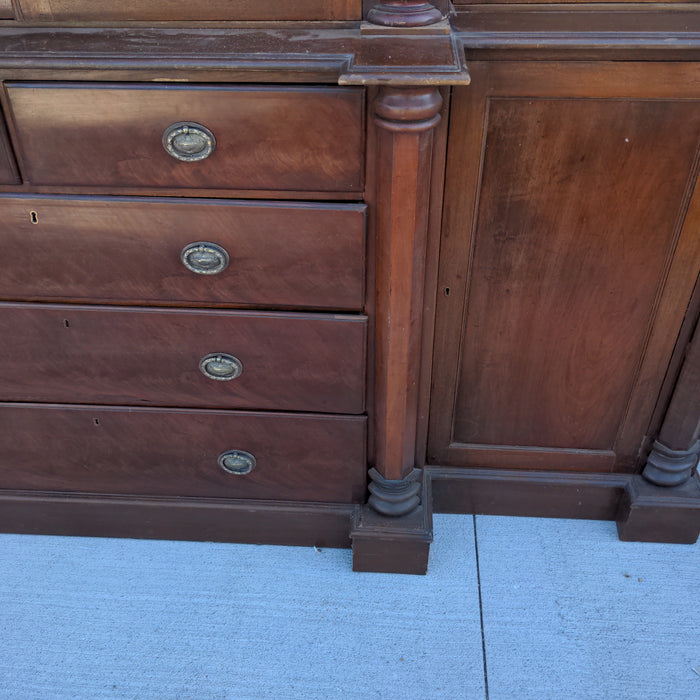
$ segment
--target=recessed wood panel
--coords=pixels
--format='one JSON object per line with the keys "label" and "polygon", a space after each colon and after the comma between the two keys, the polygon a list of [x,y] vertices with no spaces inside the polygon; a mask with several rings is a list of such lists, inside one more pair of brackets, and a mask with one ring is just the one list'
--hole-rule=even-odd
{"label": "recessed wood panel", "polygon": [[480,202],[454,426],[454,441],[466,443],[611,450],[627,405],[649,327],[653,307],[677,230],[676,226],[700,129],[700,104],[691,103],[574,100],[493,100],[490,105]]}
{"label": "recessed wood panel", "polygon": [[12,4],[12,0],[0,0],[0,19],[14,19],[14,12]]}
{"label": "recessed wood panel", "polygon": [[[363,91],[357,88],[232,87],[68,84],[25,84],[9,84],[8,91],[28,180],[35,185],[76,185],[126,187],[318,191],[360,191],[362,184],[363,142]],[[171,126],[187,122],[205,127],[214,135],[215,147],[209,158],[192,162],[181,161],[167,153],[162,141],[165,133]]]}
{"label": "recessed wood panel", "polygon": [[[203,4],[186,0],[126,0],[116,3],[105,0],[17,0],[25,19],[48,20],[118,21],[207,21],[230,20],[244,21],[273,20],[356,20],[361,18],[361,0],[233,0],[209,0]],[[0,0],[0,9],[3,3],[10,0]]]}
{"label": "recessed wood panel", "polygon": [[[453,111],[437,310],[428,459],[433,464],[513,468],[607,471],[633,469],[700,266],[700,245],[696,224],[700,198],[694,190],[699,168],[700,100],[653,99],[654,92],[665,92],[662,84],[647,86],[649,97],[596,98],[598,73],[610,67],[590,68],[591,86],[571,82],[568,97],[539,97],[535,66],[514,67],[515,75],[531,76],[521,89],[533,96],[512,97],[489,64],[473,64],[473,87],[457,93]],[[608,90],[624,94],[631,79],[638,93],[647,67],[640,64],[626,68]],[[571,71],[559,63],[562,86]]]}
{"label": "recessed wood panel", "polygon": [[[310,307],[360,310],[364,302],[364,207],[359,205],[238,202],[222,200],[0,196],[0,246],[13,254],[0,257],[0,299],[132,303],[210,304],[236,306]],[[180,256],[185,247],[203,240],[221,247],[229,254],[229,266],[217,274],[197,274],[184,265]]]}
{"label": "recessed wood panel", "polygon": [[[366,317],[356,316],[149,309],[63,305],[0,304],[0,400],[169,406],[217,407],[360,414],[364,409],[364,377]],[[239,377],[225,380],[208,378],[200,369],[200,361],[208,355],[224,353],[238,359],[243,367]]]}
{"label": "recessed wood panel", "polygon": [[[14,405],[0,405],[0,489],[27,489],[43,491],[199,497],[304,500],[339,502],[361,502],[365,494],[365,417],[245,413],[226,411],[198,411],[110,408],[102,406]],[[247,475],[229,474],[218,465],[219,455],[230,450],[246,451],[255,457],[256,467]]]}

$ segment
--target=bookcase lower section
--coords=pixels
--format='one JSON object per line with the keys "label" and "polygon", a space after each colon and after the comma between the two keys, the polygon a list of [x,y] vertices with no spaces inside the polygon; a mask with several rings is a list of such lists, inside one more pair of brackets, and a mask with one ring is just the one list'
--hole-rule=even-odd
{"label": "bookcase lower section", "polygon": [[425,574],[433,535],[431,513],[450,513],[606,520],[617,521],[620,539],[693,544],[700,531],[700,478],[697,474],[680,488],[662,488],[643,483],[638,475],[610,474],[582,474],[434,467],[425,467],[423,477],[423,500],[418,510],[400,518],[384,518],[361,505],[215,499],[90,495],[0,490],[0,532],[45,535],[113,537],[306,546],[354,549],[354,570],[415,574]]}

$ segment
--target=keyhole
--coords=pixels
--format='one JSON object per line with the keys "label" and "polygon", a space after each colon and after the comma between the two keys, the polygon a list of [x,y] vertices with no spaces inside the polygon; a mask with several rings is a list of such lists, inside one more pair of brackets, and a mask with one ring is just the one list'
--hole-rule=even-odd
{"label": "keyhole", "polygon": [[444,293],[447,298],[449,296],[451,291],[449,287],[447,287],[444,289]]}
{"label": "keyhole", "polygon": [[95,418],[94,420],[94,424],[97,426],[99,426],[100,425],[99,420],[100,419]]}
{"label": "keyhole", "polygon": [[30,219],[32,224],[38,224],[38,215],[36,211],[31,211],[30,214]]}
{"label": "keyhole", "polygon": [[67,328],[71,327],[68,319],[64,319],[64,326]]}

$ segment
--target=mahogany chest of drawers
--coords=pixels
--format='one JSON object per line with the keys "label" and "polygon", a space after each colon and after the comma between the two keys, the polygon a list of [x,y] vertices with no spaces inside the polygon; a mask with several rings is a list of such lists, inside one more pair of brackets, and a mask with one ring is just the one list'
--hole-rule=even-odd
{"label": "mahogany chest of drawers", "polygon": [[694,6],[632,3],[616,14],[599,6],[338,0],[191,3],[0,0],[0,527],[3,531],[352,546],[357,570],[425,572],[435,510],[616,519],[623,538],[694,542],[700,528],[700,488],[694,471],[700,450],[699,353],[692,339],[700,307],[700,197],[695,187],[700,169],[700,14]]}

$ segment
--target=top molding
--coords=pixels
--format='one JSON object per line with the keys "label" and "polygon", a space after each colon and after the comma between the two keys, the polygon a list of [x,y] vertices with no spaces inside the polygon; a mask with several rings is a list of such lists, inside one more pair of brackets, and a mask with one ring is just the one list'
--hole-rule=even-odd
{"label": "top molding", "polygon": [[0,26],[0,44],[3,48],[0,63],[1,79],[36,79],[49,71],[53,80],[129,80],[237,82],[333,82],[343,85],[467,85],[470,81],[461,47],[452,33],[391,33],[387,35],[363,32],[359,22],[353,28],[312,28],[286,25],[182,28],[130,27],[22,27],[8,21]]}

